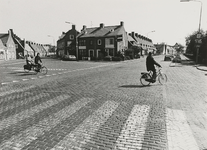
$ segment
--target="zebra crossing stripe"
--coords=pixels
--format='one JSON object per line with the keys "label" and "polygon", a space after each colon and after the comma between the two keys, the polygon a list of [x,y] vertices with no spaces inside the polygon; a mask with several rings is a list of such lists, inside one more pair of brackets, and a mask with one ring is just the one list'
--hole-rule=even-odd
{"label": "zebra crossing stripe", "polygon": [[0,96],[3,96],[17,92],[22,92],[35,87],[36,86],[28,86],[30,87],[25,87],[20,89],[8,90],[4,92],[2,92],[1,91]]}
{"label": "zebra crossing stripe", "polygon": [[91,136],[98,130],[100,125],[101,125],[112,115],[113,111],[117,108],[119,104],[117,102],[111,101],[106,101],[103,105],[90,116],[81,124],[74,130],[69,134],[52,149],[53,150],[64,148],[69,149],[74,146],[74,140],[75,138],[75,143],[79,145],[78,147],[80,148],[82,144],[83,145],[86,144],[90,139]]}
{"label": "zebra crossing stripe", "polygon": [[192,132],[190,126],[189,126],[184,112],[180,110],[167,109],[167,117],[166,115],[167,123],[167,131],[168,145],[168,149],[171,150],[186,149],[199,150],[199,148],[195,140]]}
{"label": "zebra crossing stripe", "polygon": [[28,118],[35,114],[36,113],[37,113],[54,105],[57,104],[62,101],[70,97],[69,95],[61,95],[59,96],[54,98],[49,100],[50,101],[47,101],[29,109],[27,109],[24,111],[9,117],[3,120],[1,120],[0,125],[0,130],[4,129],[12,125],[17,123],[22,120],[26,118]]}
{"label": "zebra crossing stripe", "polygon": [[24,105],[32,101],[36,101],[34,100],[38,99],[51,95],[48,93],[40,93],[40,94],[27,98],[27,99],[23,104],[23,100],[21,100],[21,99],[14,103],[11,103],[7,106],[3,108],[0,108],[0,114],[3,112],[8,111],[10,109],[14,109],[12,108],[18,107],[22,105]]}
{"label": "zebra crossing stripe", "polygon": [[0,145],[1,148],[6,149],[12,146],[18,149],[21,149],[26,146],[30,144],[29,143],[36,139],[38,137],[43,135],[45,131],[49,131],[50,130],[60,123],[60,122],[69,117],[77,111],[86,105],[94,100],[93,98],[83,98],[79,100],[68,106],[56,113],[52,115],[52,117],[50,116],[41,121],[37,124],[27,129],[18,135],[13,136],[13,137]]}
{"label": "zebra crossing stripe", "polygon": [[[146,105],[135,105],[132,110],[132,111],[127,120],[126,123],[122,129],[121,133],[119,137],[116,142],[115,149],[130,148],[132,148],[132,145],[136,147],[133,148],[137,149],[141,149],[142,147],[142,142],[143,140],[146,127],[147,120],[149,113],[150,107]],[[132,143],[133,141],[133,145]]]}

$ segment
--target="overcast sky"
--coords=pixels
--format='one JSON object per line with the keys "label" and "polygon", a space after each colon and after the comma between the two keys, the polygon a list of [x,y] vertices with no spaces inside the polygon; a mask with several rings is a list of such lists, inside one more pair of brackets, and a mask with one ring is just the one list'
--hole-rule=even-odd
{"label": "overcast sky", "polygon": [[[133,31],[136,33],[147,36],[152,40],[154,44],[164,42],[170,45],[173,45],[177,42],[185,45],[185,37],[192,33],[194,31],[198,30],[199,24],[200,11],[201,3],[193,1],[189,2],[180,2],[180,0],[0,0],[0,33],[7,33],[9,29],[13,29],[14,33],[20,37],[20,38],[42,44],[53,44],[53,38],[57,41],[58,37],[64,32],[66,32],[71,29],[71,24],[64,23],[67,21],[76,24],[76,29],[80,31],[85,24],[88,27],[97,27],[100,23],[104,23],[106,25],[104,26],[119,25],[122,20],[124,23],[125,30],[129,33]],[[202,18],[201,23],[201,28],[207,31],[207,0],[200,0],[203,4]],[[48,37],[49,34],[52,37]]]}

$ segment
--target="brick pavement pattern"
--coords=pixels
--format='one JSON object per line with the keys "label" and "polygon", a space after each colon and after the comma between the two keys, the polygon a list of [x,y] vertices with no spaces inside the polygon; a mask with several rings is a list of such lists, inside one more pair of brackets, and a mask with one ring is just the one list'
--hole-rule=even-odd
{"label": "brick pavement pattern", "polygon": [[50,150],[97,149],[109,150],[112,149],[140,149],[147,150],[151,149],[162,150],[170,149],[168,150],[190,149],[194,150],[207,148],[207,80],[205,74],[191,65],[182,64],[178,66],[170,67],[170,62],[163,62],[164,56],[156,56],[155,58],[162,66],[164,71],[168,77],[168,81],[166,85],[161,85],[157,82],[149,86],[144,87],[140,84],[139,79],[141,72],[145,70],[145,58],[118,63],[103,63],[101,68],[91,63],[90,69],[81,68],[81,62],[79,62],[79,67],[76,71],[72,71],[46,78],[45,77],[32,80],[4,85],[0,86],[0,150],[32,150],[36,149],[43,150],[52,149]]}

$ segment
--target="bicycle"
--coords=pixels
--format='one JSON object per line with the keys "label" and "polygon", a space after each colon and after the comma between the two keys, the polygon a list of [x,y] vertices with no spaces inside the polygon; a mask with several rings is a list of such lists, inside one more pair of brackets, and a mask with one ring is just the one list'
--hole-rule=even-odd
{"label": "bicycle", "polygon": [[40,68],[39,69],[37,64],[32,64],[34,65],[24,65],[23,68],[24,66],[24,71],[27,73],[31,71],[33,71],[37,74],[39,72],[45,75],[46,73],[47,75],[48,69],[44,66],[42,64]]}
{"label": "bicycle", "polygon": [[[147,72],[142,72],[141,74],[140,81],[143,86],[146,86],[152,84],[150,83],[154,83],[156,82],[152,82],[152,76],[153,72],[151,71]],[[156,75],[155,79],[159,78],[158,79],[159,83],[163,85],[164,84],[167,82],[167,75],[161,72],[161,68],[158,68],[156,71]]]}

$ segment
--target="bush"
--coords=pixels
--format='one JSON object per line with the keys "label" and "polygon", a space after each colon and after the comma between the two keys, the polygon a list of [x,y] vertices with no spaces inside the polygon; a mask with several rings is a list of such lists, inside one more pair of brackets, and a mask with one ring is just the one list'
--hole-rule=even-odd
{"label": "bush", "polygon": [[104,56],[104,61],[112,61],[112,57],[110,56],[106,56],[105,58]]}
{"label": "bush", "polygon": [[125,56],[124,60],[125,59],[126,60],[130,60],[130,56]]}
{"label": "bush", "polygon": [[112,57],[112,61],[121,61],[123,59],[120,57]]}

